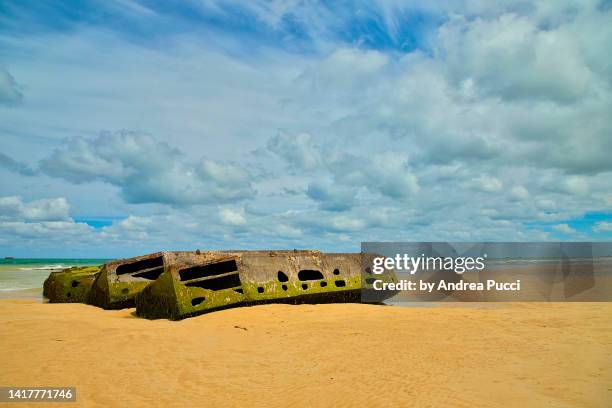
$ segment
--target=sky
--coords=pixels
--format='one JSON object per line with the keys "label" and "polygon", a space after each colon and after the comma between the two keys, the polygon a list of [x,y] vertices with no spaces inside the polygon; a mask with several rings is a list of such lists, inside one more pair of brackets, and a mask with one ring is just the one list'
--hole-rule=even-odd
{"label": "sky", "polygon": [[305,1],[129,0],[61,1],[24,0],[0,2],[0,256],[35,257],[126,257],[161,250],[302,248],[358,252],[362,241],[612,241],[612,2],[598,0],[504,1]]}

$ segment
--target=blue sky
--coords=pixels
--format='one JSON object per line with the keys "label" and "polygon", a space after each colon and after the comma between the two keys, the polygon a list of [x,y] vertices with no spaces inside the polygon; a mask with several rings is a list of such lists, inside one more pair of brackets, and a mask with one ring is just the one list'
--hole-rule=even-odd
{"label": "blue sky", "polygon": [[284,1],[37,1],[3,2],[0,12],[0,255],[118,257],[165,249],[224,248],[312,248],[358,252],[360,241],[473,241],[612,240],[612,120],[612,69],[608,49],[612,39],[612,12],[608,1],[577,1],[437,2],[432,6],[413,1],[324,2]]}

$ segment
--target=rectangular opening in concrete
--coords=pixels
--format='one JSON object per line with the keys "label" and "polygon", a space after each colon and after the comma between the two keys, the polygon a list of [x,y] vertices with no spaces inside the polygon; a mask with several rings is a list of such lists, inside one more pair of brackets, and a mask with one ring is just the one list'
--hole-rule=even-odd
{"label": "rectangular opening in concrete", "polygon": [[212,264],[200,265],[179,270],[179,274],[180,280],[183,281],[201,278],[219,275],[231,272],[237,271],[238,269],[235,260],[230,260]]}
{"label": "rectangular opening in concrete", "polygon": [[233,274],[222,276],[194,282],[189,282],[184,285],[189,286],[193,286],[211,290],[216,291],[226,289],[235,288],[241,286],[241,282],[238,273],[233,273]]}
{"label": "rectangular opening in concrete", "polygon": [[146,272],[153,269],[161,268],[163,273],[163,259],[162,255],[157,257],[149,258],[134,262],[119,265],[116,269],[116,274],[120,275],[139,272]]}
{"label": "rectangular opening in concrete", "polygon": [[147,270],[143,272],[136,273],[131,276],[135,277],[139,277],[144,278],[150,280],[156,280],[164,271],[164,270],[163,266],[148,270]]}

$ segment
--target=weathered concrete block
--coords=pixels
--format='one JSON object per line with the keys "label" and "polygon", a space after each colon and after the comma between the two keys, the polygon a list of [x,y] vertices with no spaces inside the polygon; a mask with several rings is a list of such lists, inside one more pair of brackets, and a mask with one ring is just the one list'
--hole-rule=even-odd
{"label": "weathered concrete block", "polygon": [[142,290],[161,275],[168,266],[177,263],[184,265],[198,264],[203,258],[198,250],[197,252],[159,252],[137,257],[112,261],[103,265],[99,275],[95,281],[87,303],[107,309],[117,309],[134,307],[134,297]]}
{"label": "weathered concrete block", "polygon": [[[369,285],[361,272],[362,266],[361,254],[328,254],[317,251],[220,251],[202,252],[199,262],[190,264],[179,262],[169,264],[163,273],[153,282],[136,295],[137,314],[147,318],[160,318],[179,319],[215,310],[243,305],[272,302],[295,303],[360,302],[361,289]],[[376,278],[388,282],[396,281],[394,271],[387,271],[381,275]],[[390,295],[380,295],[382,300]]]}
{"label": "weathered concrete block", "polygon": [[87,266],[85,267],[74,267],[51,273],[45,281],[43,285],[43,296],[47,298],[50,303],[85,303],[88,298],[95,279],[100,272],[101,266]]}

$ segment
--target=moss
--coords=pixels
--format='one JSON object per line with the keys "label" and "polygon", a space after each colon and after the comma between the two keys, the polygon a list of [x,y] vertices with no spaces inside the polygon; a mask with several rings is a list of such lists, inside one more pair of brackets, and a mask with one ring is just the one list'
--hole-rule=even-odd
{"label": "moss", "polygon": [[[166,271],[155,281],[137,295],[135,301],[138,315],[149,319],[166,318],[177,320],[192,315],[202,313],[209,310],[216,310],[230,306],[244,303],[246,299],[245,295],[231,289],[216,291],[186,286],[174,280],[170,272]],[[194,299],[202,302],[196,304],[192,303]]]}
{"label": "moss", "polygon": [[49,299],[49,303],[85,303],[88,298],[94,282],[100,271],[101,266],[89,266],[85,267],[76,267],[70,268],[57,272],[52,272],[43,284],[43,296]]}
{"label": "moss", "polygon": [[[117,309],[136,306],[138,315],[148,318],[162,318],[179,319],[224,308],[272,302],[285,303],[361,302],[364,290],[371,289],[372,275],[362,276],[363,259],[360,254],[323,254],[317,251],[295,251],[286,251],[184,252],[165,252],[109,262],[102,267],[89,292],[88,303],[108,309]],[[397,279],[392,272],[375,277],[386,282],[393,282]],[[379,296],[381,301],[390,296],[388,292],[374,294],[368,301]]]}
{"label": "moss", "polygon": [[[215,291],[204,289],[197,287],[189,287],[177,282],[173,282],[176,294],[178,314],[175,318],[180,318],[191,315],[198,314],[211,310],[216,310],[232,306],[237,306],[246,302],[247,298],[244,293],[240,293],[233,289],[228,289]],[[192,299],[205,298],[202,302],[196,305],[192,305]]]}
{"label": "moss", "polygon": [[170,272],[164,272],[159,276],[157,280],[149,285],[135,296],[135,304],[139,315],[143,317],[151,319],[162,318],[176,318],[179,314],[175,291],[173,289],[173,280]]}
{"label": "moss", "polygon": [[135,306],[135,296],[146,287],[150,283],[146,281],[115,282],[110,279],[106,266],[103,266],[92,287],[87,303],[107,309],[119,309],[133,307]]}
{"label": "moss", "polygon": [[[333,276],[321,280],[303,281],[292,279],[282,283],[277,279],[264,282],[259,282],[247,279],[248,274],[242,274],[240,292],[235,289],[209,290],[194,286],[187,286],[173,278],[172,273],[168,270],[136,296],[137,315],[147,318],[167,318],[176,320],[217,310],[244,305],[250,305],[275,302],[280,303],[318,303],[341,302],[360,302],[362,289],[367,289],[372,286],[366,283],[361,274],[346,276]],[[385,274],[375,277],[386,282],[396,281],[395,274]]]}

